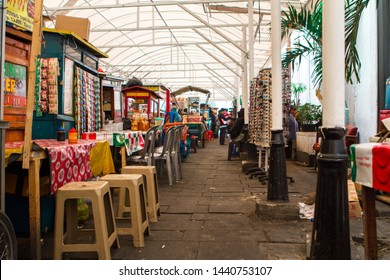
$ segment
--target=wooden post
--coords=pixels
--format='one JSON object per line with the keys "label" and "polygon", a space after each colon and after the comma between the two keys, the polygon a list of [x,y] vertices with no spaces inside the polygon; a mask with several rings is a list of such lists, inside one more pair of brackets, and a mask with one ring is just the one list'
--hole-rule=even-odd
{"label": "wooden post", "polygon": [[41,32],[42,28],[41,24],[42,12],[43,0],[35,0],[35,6],[34,21],[32,33],[32,40],[30,57],[28,69],[28,80],[27,89],[28,87],[27,98],[26,122],[25,129],[24,142],[23,161],[22,166],[25,170],[29,168],[30,155],[31,151],[32,128],[35,94],[36,64],[36,60],[41,50]]}
{"label": "wooden post", "polygon": [[39,172],[41,164],[41,158],[38,158],[31,161],[28,173],[29,193],[29,219],[30,241],[30,255],[31,259],[37,260],[41,260],[41,232],[40,209],[40,183]]}
{"label": "wooden post", "polygon": [[376,221],[375,193],[375,189],[366,186],[362,186],[363,213],[364,237],[364,246],[365,258],[368,260],[377,260],[378,258],[377,232]]}

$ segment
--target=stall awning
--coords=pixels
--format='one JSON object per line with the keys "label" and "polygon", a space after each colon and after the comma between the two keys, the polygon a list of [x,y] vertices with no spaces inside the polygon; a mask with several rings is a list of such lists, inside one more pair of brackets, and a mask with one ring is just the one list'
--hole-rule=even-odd
{"label": "stall awning", "polygon": [[171,93],[172,96],[176,96],[182,94],[186,92],[193,91],[202,93],[210,95],[210,91],[208,90],[203,89],[198,87],[191,86],[187,86],[182,88],[181,88]]}

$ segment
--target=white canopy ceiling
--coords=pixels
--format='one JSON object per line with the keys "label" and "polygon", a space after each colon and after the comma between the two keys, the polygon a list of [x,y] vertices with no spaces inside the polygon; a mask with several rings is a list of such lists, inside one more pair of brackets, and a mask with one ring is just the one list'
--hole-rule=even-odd
{"label": "white canopy ceiling", "polygon": [[[248,1],[221,0],[217,1],[207,0],[196,1],[192,0],[132,0],[44,0],[44,14],[51,18],[46,27],[55,27],[55,16],[60,15],[89,18],[91,26],[89,42],[110,57],[101,61],[100,67],[110,75],[128,79],[134,76],[142,80],[143,84],[162,84],[173,90],[189,85],[206,89],[212,93],[212,99],[232,99],[241,89],[241,81],[243,65],[248,62],[242,57],[249,57],[248,36]],[[258,71],[268,63],[271,53],[270,30],[270,0],[258,0],[253,2],[254,48],[254,72]],[[305,4],[307,0],[282,1],[282,9],[286,8],[287,1],[298,7]],[[247,43],[243,47],[243,38]]]}

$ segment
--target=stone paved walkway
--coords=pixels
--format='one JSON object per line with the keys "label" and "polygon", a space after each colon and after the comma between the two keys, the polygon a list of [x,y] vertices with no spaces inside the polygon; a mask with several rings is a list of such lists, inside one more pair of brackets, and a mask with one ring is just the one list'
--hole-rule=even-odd
{"label": "stone paved walkway", "polygon": [[[267,185],[263,185],[256,179],[250,179],[242,171],[241,162],[237,159],[227,161],[227,145],[219,145],[218,140],[207,143],[206,148],[198,148],[183,164],[183,180],[169,187],[166,175],[159,177],[159,187],[161,206],[161,215],[157,223],[151,223],[151,235],[145,237],[145,248],[133,248],[131,237],[120,236],[120,248],[111,248],[112,259],[126,259],[137,260],[146,259],[163,260],[262,259],[266,260],[283,259],[301,260],[307,258],[307,240],[311,237],[312,223],[307,220],[299,220],[298,213],[289,218],[283,217],[286,212],[280,211],[271,220],[259,214],[258,201],[264,200],[267,190]],[[296,207],[298,202],[303,201],[307,194],[315,191],[317,174],[309,169],[287,161],[288,175],[294,176],[295,182],[289,185],[289,202],[284,204],[288,207]],[[352,259],[364,259],[362,243],[362,219],[351,219]],[[378,220],[378,239],[384,241],[385,246],[378,256],[382,259],[390,259],[390,221],[388,216]],[[52,231],[43,236],[42,259],[52,259],[53,253]],[[97,259],[96,254],[65,254],[64,259]],[[29,250],[22,245],[18,249],[20,258],[27,259],[25,255]],[[271,203],[269,207],[276,206]]]}
{"label": "stone paved walkway", "polygon": [[[219,145],[218,140],[206,144],[206,149],[198,148],[196,154],[192,154],[183,164],[183,180],[169,187],[166,176],[159,179],[159,185],[162,212],[159,222],[152,225],[152,236],[146,237],[145,248],[126,250],[121,249],[113,251],[113,258],[118,259],[234,259],[306,259],[306,235],[311,229],[311,223],[307,221],[300,221],[296,218],[292,221],[261,221],[256,214],[256,203],[257,195],[266,193],[267,186],[259,183],[257,179],[250,179],[241,170],[241,162],[237,160],[227,161],[227,145]],[[130,243],[130,238],[121,238],[121,244]],[[290,195],[300,195],[292,186]],[[314,174],[307,173],[311,178]]]}

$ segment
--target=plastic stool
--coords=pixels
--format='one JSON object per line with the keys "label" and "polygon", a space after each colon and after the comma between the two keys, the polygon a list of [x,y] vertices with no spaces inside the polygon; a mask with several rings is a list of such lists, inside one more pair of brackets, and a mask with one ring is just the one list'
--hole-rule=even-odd
{"label": "plastic stool", "polygon": [[[117,227],[118,235],[133,235],[133,243],[134,247],[144,247],[144,232],[150,235],[149,221],[147,216],[145,190],[143,180],[143,176],[139,174],[109,174],[100,178],[101,181],[107,181],[111,188],[118,188],[127,195],[130,202],[131,223],[131,227]],[[125,201],[125,195],[120,195],[123,199],[118,202],[118,207],[124,207]]]}
{"label": "plastic stool", "polygon": [[[122,174],[139,174],[143,175],[146,186],[147,198],[147,210],[149,217],[150,222],[157,222],[160,214],[160,203],[159,198],[158,187],[157,174],[155,166],[139,166],[133,165],[135,166],[127,166],[122,168]],[[123,213],[118,213],[119,217]]]}
{"label": "plastic stool", "polygon": [[[115,222],[109,185],[105,182],[87,181],[89,182],[72,182],[65,185],[58,189],[56,196],[55,230],[54,237],[54,259],[62,259],[62,253],[67,252],[86,252],[97,251],[99,259],[111,260],[110,248],[115,240],[119,249],[119,242]],[[77,200],[81,198],[86,198],[91,200],[92,206],[94,225],[94,230],[95,234],[94,243],[79,243],[78,237],[85,231],[77,228]],[[66,232],[64,232],[64,224],[65,208],[66,210]]]}

